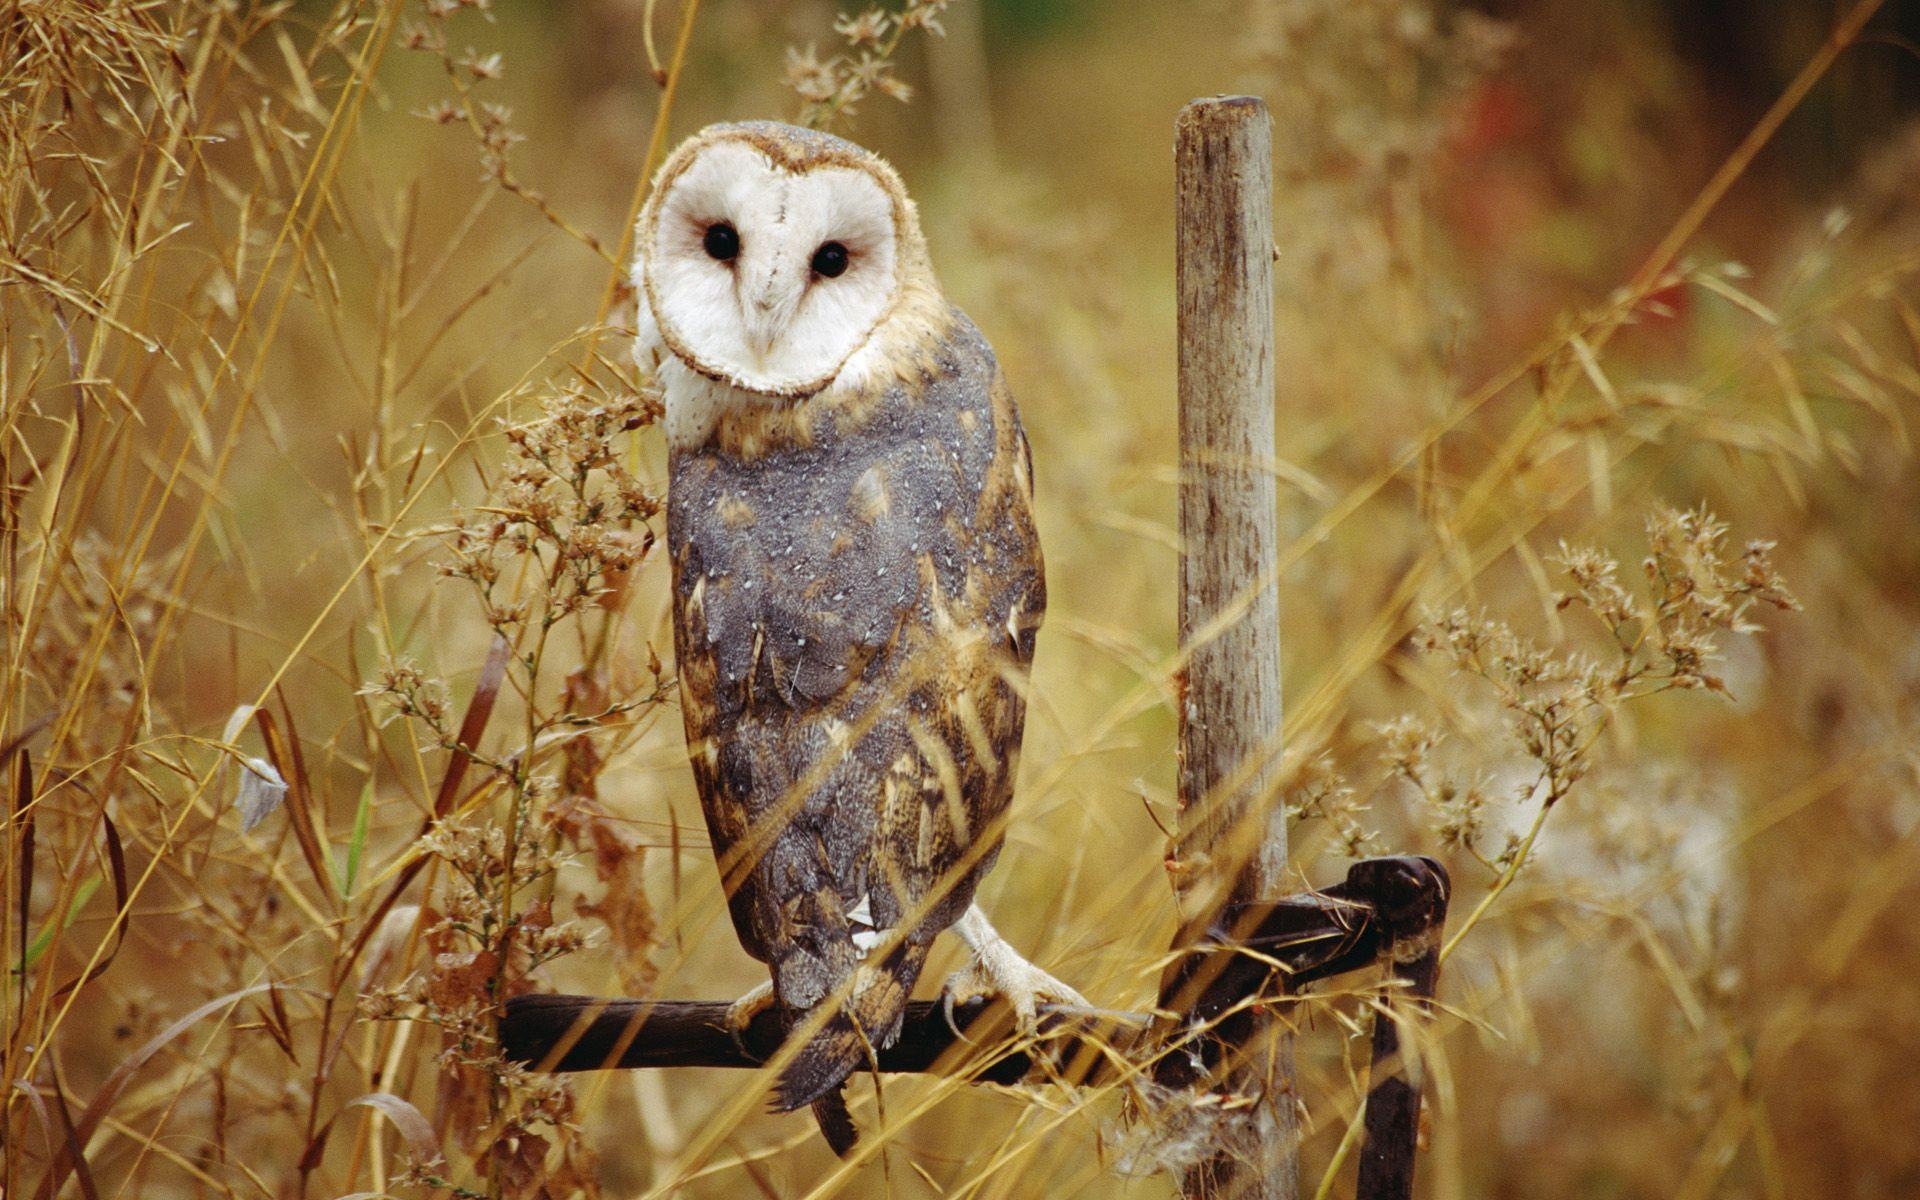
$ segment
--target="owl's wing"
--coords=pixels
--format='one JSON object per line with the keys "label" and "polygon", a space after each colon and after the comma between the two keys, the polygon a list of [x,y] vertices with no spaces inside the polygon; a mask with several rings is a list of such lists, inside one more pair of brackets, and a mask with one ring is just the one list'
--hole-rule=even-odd
{"label": "owl's wing", "polygon": [[826,414],[806,446],[742,461],[723,454],[676,457],[669,524],[676,565],[676,638],[694,767],[737,930],[748,951],[770,963],[782,1008],[799,1015],[842,995],[851,1001],[783,1076],[778,1102],[791,1108],[828,1092],[864,1059],[864,1046],[890,1043],[933,937],[964,912],[1000,844],[1024,723],[1023,687],[1046,598],[1031,508],[1030,462],[1015,408],[983,339],[962,318],[919,388],[899,384],[858,424]]}

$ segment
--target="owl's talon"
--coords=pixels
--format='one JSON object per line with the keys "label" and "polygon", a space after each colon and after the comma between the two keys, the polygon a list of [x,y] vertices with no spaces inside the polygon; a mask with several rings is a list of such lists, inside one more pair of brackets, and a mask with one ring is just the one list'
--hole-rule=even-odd
{"label": "owl's talon", "polygon": [[755,1057],[746,1045],[745,1035],[753,1020],[757,1015],[772,1006],[774,999],[772,981],[759,985],[741,996],[729,1006],[723,1019],[725,1028],[734,1045],[744,1057],[751,1058]]}
{"label": "owl's talon", "polygon": [[954,1018],[955,998],[950,977],[947,986],[943,987],[941,1000],[943,1016],[948,1027],[957,1040],[970,1043],[972,1040],[965,1035],[958,1026]]}
{"label": "owl's talon", "polygon": [[1092,1007],[1080,993],[1022,957],[992,927],[978,906],[973,906],[954,928],[975,952],[969,966],[949,977],[943,990],[943,1003],[950,1028],[954,1026],[952,1010],[955,1003],[996,995],[1006,1000],[1013,1009],[1017,1034],[1029,1038],[1038,1031],[1038,1008],[1041,1003],[1067,1004],[1082,1007]]}

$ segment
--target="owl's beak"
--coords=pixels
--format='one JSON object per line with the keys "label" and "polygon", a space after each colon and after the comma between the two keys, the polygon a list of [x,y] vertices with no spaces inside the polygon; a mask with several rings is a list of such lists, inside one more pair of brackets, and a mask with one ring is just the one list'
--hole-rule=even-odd
{"label": "owl's beak", "polygon": [[776,268],[763,272],[750,272],[746,279],[740,304],[743,327],[748,347],[756,357],[765,361],[792,318],[796,299]]}
{"label": "owl's beak", "polygon": [[747,342],[749,347],[757,357],[764,359],[771,351],[784,323],[785,315],[777,305],[766,299],[757,299],[749,303],[743,317]]}

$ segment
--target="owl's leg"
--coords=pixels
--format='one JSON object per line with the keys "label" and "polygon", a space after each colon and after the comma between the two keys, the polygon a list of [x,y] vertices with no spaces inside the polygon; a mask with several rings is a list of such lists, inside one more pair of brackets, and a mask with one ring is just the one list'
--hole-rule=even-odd
{"label": "owl's leg", "polygon": [[971,906],[952,928],[974,953],[968,966],[948,978],[941,998],[949,1025],[953,1026],[953,1005],[980,997],[997,995],[1003,997],[1014,1010],[1017,1029],[1023,1035],[1031,1035],[1037,1027],[1038,1005],[1043,1002],[1089,1007],[1088,1001],[1075,990],[1026,960],[994,929],[978,904]]}
{"label": "owl's leg", "polygon": [[770,980],[755,987],[732,1003],[725,1014],[724,1025],[735,1045],[744,1054],[748,1053],[745,1043],[745,1034],[755,1016],[769,1008],[774,1002],[773,984]]}

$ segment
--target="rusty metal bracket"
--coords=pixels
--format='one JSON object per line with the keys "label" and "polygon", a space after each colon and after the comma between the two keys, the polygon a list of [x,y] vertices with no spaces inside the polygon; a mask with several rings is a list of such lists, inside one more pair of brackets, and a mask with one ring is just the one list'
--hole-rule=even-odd
{"label": "rusty metal bracket", "polygon": [[1430,1009],[1437,983],[1440,940],[1450,896],[1450,880],[1442,864],[1423,856],[1394,856],[1356,862],[1341,885],[1273,900],[1229,904],[1186,942],[1191,949],[1171,962],[1162,979],[1158,1043],[1167,1047],[1152,1067],[1155,1082],[1166,1089],[1204,1088],[1248,1041],[1256,1005],[1292,994],[1313,981],[1389,962],[1402,986],[1388,992],[1372,1032],[1372,1071],[1356,1195],[1363,1200],[1403,1200],[1411,1196],[1420,1099],[1414,1067],[1401,1055],[1400,1024],[1392,1010],[1403,1004],[1421,1012]]}

